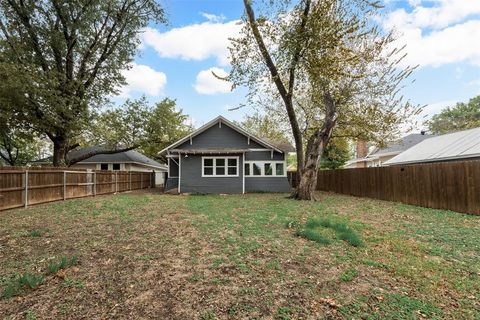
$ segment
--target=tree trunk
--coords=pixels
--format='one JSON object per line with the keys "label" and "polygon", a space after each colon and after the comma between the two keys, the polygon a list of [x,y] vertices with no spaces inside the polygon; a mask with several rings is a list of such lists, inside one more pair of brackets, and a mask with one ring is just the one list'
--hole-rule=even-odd
{"label": "tree trunk", "polygon": [[299,180],[296,190],[293,192],[292,197],[299,200],[315,200],[315,193],[317,182],[318,163],[325,147],[328,138],[323,134],[319,133],[310,138],[307,145],[304,166],[298,173]]}
{"label": "tree trunk", "polygon": [[66,157],[68,150],[68,146],[67,139],[64,137],[60,135],[53,138],[51,138],[53,145],[54,149],[53,150],[53,166],[56,167],[62,167],[66,166]]}
{"label": "tree trunk", "polygon": [[317,175],[320,159],[324,151],[330,140],[333,129],[336,123],[336,105],[330,93],[326,91],[323,96],[326,110],[325,115],[325,119],[321,129],[319,130],[310,137],[307,143],[303,169],[299,173],[299,181],[296,189],[292,195],[293,198],[300,200],[315,200],[315,192],[317,184]]}

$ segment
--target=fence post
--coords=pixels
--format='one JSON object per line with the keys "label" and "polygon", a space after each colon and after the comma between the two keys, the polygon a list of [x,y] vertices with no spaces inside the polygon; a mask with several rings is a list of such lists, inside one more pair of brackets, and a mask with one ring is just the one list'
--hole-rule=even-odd
{"label": "fence post", "polygon": [[93,196],[96,196],[96,171],[93,171]]}
{"label": "fence post", "polygon": [[150,173],[149,178],[149,188],[152,188],[152,173]]}
{"label": "fence post", "polygon": [[28,170],[25,170],[25,208],[29,207],[28,206]]}
{"label": "fence post", "polygon": [[140,173],[141,177],[141,188],[139,189],[143,189],[143,173]]}
{"label": "fence post", "polygon": [[129,189],[131,192],[131,171],[129,171]]}
{"label": "fence post", "polygon": [[63,171],[63,200],[66,200],[66,194],[67,186],[66,188],[67,175],[66,171]]}
{"label": "fence post", "polygon": [[118,179],[118,175],[116,171],[115,174],[115,193],[119,192],[118,191],[118,185],[117,181]]}

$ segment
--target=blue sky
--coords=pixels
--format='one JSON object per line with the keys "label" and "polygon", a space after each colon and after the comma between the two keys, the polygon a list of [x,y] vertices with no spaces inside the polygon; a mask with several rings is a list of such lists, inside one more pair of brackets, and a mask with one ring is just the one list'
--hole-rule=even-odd
{"label": "blue sky", "polygon": [[[152,25],[144,32],[140,53],[136,58],[132,69],[125,72],[128,85],[122,89],[121,95],[113,100],[118,104],[129,98],[135,98],[144,93],[150,101],[155,102],[167,97],[177,99],[177,105],[192,118],[193,125],[198,126],[221,114],[231,119],[239,120],[251,110],[246,108],[235,111],[227,111],[228,108],[237,106],[245,101],[246,89],[240,88],[231,92],[228,84],[212,77],[211,70],[221,75],[229,70],[227,45],[228,37],[236,35],[240,27],[237,22],[242,14],[242,0],[168,0],[163,2],[169,22],[167,26]],[[427,105],[422,116],[427,118],[441,110],[444,106],[453,104],[458,101],[465,101],[474,96],[480,94],[480,0],[384,0],[386,8],[380,23],[386,29],[394,27],[400,36],[399,45],[406,44],[408,56],[405,62],[412,65],[420,65],[410,80],[416,80],[402,91],[415,104]]]}

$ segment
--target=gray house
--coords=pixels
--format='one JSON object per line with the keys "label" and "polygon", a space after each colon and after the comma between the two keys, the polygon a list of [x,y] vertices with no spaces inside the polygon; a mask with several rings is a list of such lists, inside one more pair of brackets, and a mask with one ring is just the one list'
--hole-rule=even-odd
{"label": "gray house", "polygon": [[293,150],[291,146],[281,145],[275,145],[252,135],[223,117],[219,116],[185,137],[161,151],[160,154],[166,155],[169,168],[165,191],[177,191],[181,193],[235,193],[258,192],[288,192],[291,190],[287,177],[286,155]]}

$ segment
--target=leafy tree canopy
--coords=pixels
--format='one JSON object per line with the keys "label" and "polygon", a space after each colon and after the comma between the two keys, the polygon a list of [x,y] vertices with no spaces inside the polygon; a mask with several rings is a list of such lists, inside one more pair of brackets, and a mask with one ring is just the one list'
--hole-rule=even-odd
{"label": "leafy tree canopy", "polygon": [[289,136],[288,127],[285,129],[284,119],[281,119],[282,123],[278,121],[275,117],[267,114],[262,114],[258,112],[258,111],[250,115],[246,115],[242,121],[239,124],[248,131],[256,135],[256,136],[266,138],[275,141],[284,142],[288,142],[289,140],[287,137]]}
{"label": "leafy tree canopy", "polygon": [[430,131],[435,134],[442,134],[474,128],[480,127],[480,95],[470,99],[468,103],[461,102],[452,107],[447,107],[438,114],[434,115],[431,120],[427,122]]}
{"label": "leafy tree canopy", "polygon": [[326,148],[321,158],[320,163],[320,169],[338,169],[342,167],[351,157],[350,146],[347,139],[343,138],[332,138],[332,139]]}
{"label": "leafy tree canopy", "polygon": [[87,137],[87,144],[104,144],[113,148],[119,149],[126,145],[133,145],[138,146],[139,151],[152,158],[158,158],[158,152],[169,145],[191,132],[193,128],[187,124],[188,116],[183,114],[182,110],[176,110],[176,101],[168,98],[166,98],[150,107],[145,97],[136,100],[127,100],[121,108],[117,108],[98,114]]}
{"label": "leafy tree canopy", "polygon": [[128,68],[136,52],[139,42],[139,32],[151,21],[164,22],[164,12],[156,0],[48,0],[44,1],[30,0],[0,0],[0,89],[0,93],[13,88],[22,98],[20,103],[13,103],[0,106],[2,113],[7,108],[14,112],[20,120],[40,134],[46,135],[54,145],[53,160],[55,166],[66,164],[68,151],[78,145],[78,139],[91,121],[92,109],[96,106],[104,104],[110,95],[115,94],[124,81],[121,71]]}
{"label": "leafy tree canopy", "polygon": [[396,47],[394,34],[383,31],[374,18],[381,12],[377,3],[364,0],[340,0],[256,1],[254,6],[251,0],[244,0],[245,11],[244,24],[240,37],[233,39],[231,47],[232,69],[228,79],[235,85],[243,85],[249,87],[249,103],[264,107],[268,114],[278,114],[289,122],[297,153],[299,180],[297,188],[292,196],[298,199],[313,199],[319,161],[333,136],[360,138],[370,141],[390,140],[398,135],[400,126],[406,127],[409,120],[420,111],[396,95],[403,82],[412,72],[412,68],[401,69],[398,64],[404,54]]}

